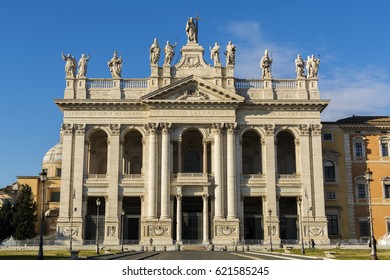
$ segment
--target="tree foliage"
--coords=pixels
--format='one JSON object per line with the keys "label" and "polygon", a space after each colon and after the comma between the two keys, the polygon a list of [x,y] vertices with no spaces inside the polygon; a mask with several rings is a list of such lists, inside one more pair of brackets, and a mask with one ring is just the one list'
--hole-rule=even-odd
{"label": "tree foliage", "polygon": [[13,222],[12,223],[13,218],[14,210],[10,201],[11,200],[5,199],[1,208],[0,209],[0,242],[5,239],[13,235],[14,231]]}
{"label": "tree foliage", "polygon": [[37,219],[36,211],[37,209],[37,205],[33,198],[32,194],[31,187],[27,185],[22,185],[22,187],[19,191],[14,207],[13,223],[15,230],[13,235],[15,239],[21,240],[31,238],[36,235],[35,228],[35,223]]}

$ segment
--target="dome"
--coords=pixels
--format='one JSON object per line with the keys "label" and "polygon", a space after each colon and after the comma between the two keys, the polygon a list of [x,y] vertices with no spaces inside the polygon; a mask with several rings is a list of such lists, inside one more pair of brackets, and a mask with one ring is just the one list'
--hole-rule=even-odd
{"label": "dome", "polygon": [[43,158],[43,165],[53,163],[61,163],[62,161],[62,143],[58,143],[50,149],[49,150],[45,155]]}

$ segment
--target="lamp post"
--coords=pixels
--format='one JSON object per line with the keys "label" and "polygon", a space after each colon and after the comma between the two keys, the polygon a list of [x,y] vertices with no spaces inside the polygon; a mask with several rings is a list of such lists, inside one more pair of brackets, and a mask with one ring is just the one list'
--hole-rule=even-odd
{"label": "lamp post", "polygon": [[304,242],[303,237],[302,218],[302,211],[301,207],[302,203],[302,198],[300,197],[298,197],[299,214],[299,223],[301,239],[301,253],[304,254],[305,254]]}
{"label": "lamp post", "polygon": [[78,211],[76,210],[78,209],[74,208],[75,191],[76,190],[73,190],[72,199],[72,204],[71,208],[70,219],[71,224],[70,225],[70,248],[69,246],[70,253],[73,249],[72,247],[73,235],[73,221],[74,211]]}
{"label": "lamp post", "polygon": [[371,194],[370,187],[370,183],[372,180],[372,173],[369,168],[368,168],[366,172],[365,173],[365,178],[368,188],[368,193],[369,211],[370,231],[371,254],[371,259],[373,260],[377,260],[376,243],[374,235],[373,220],[372,213]]}
{"label": "lamp post", "polygon": [[272,242],[272,225],[271,220],[272,210],[270,209],[268,210],[269,220],[269,225],[270,223],[269,228],[270,244],[270,251],[273,251]]}
{"label": "lamp post", "polygon": [[121,216],[121,250],[123,253],[124,249],[124,243],[123,245],[124,237],[124,217],[125,213],[124,209],[122,209]]}
{"label": "lamp post", "polygon": [[97,214],[96,231],[96,253],[99,254],[99,207],[101,203],[99,198],[97,198],[96,201],[97,210]]}
{"label": "lamp post", "polygon": [[39,175],[40,180],[42,183],[42,188],[41,207],[41,214],[40,233],[40,238],[39,245],[38,260],[42,260],[44,259],[43,252],[43,240],[44,222],[44,186],[45,182],[47,179],[47,174],[45,170],[43,169],[41,173]]}
{"label": "lamp post", "polygon": [[311,242],[310,233],[310,211],[312,211],[312,207],[309,207],[308,210],[308,219],[307,217],[308,225],[308,239],[309,249],[310,247]]}

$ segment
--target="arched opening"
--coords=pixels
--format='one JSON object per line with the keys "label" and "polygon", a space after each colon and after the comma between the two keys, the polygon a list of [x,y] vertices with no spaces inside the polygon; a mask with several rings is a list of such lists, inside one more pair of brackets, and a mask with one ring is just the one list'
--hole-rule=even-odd
{"label": "arched opening", "polygon": [[141,174],[143,165],[142,160],[143,147],[142,142],[142,134],[137,131],[131,131],[126,134],[124,139],[123,152],[123,174]]}
{"label": "arched opening", "polygon": [[296,159],[295,148],[294,137],[291,133],[286,131],[281,131],[277,136],[277,162],[278,174],[296,174]]}
{"label": "arched opening", "polygon": [[335,170],[335,166],[333,162],[329,160],[326,160],[324,163],[324,172],[325,182],[334,182],[336,181]]}
{"label": "arched opening", "polygon": [[262,157],[261,152],[260,137],[256,132],[252,131],[248,131],[243,134],[242,139],[242,174],[257,174],[262,173]]}
{"label": "arched opening", "polygon": [[101,130],[97,130],[97,131],[93,133],[89,139],[89,174],[107,174],[107,167],[108,145],[108,138],[105,132]]}
{"label": "arched opening", "polygon": [[182,149],[181,147],[182,152],[181,156],[182,160],[182,173],[202,173],[203,163],[202,165],[203,146],[202,137],[201,133],[195,130],[191,130],[185,132],[182,137]]}

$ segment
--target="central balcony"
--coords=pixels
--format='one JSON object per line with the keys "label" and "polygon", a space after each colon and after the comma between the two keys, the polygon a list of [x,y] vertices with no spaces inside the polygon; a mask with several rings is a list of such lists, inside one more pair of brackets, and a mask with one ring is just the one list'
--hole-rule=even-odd
{"label": "central balcony", "polygon": [[178,174],[173,174],[172,179],[172,183],[177,184],[188,185],[192,185],[207,184],[211,182],[213,177],[206,173],[176,173]]}

